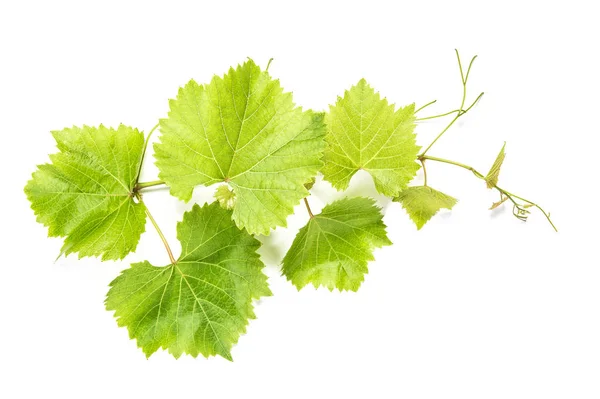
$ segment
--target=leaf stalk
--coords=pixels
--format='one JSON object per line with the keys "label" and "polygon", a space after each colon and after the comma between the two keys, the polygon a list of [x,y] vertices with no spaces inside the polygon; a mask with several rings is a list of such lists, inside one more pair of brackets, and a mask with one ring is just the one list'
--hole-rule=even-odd
{"label": "leaf stalk", "polygon": [[307,210],[309,215],[310,219],[314,218],[314,215],[311,210],[310,206],[308,202],[307,197],[306,197],[303,199]]}
{"label": "leaf stalk", "polygon": [[[155,219],[154,219],[147,206],[145,206],[145,212],[147,216],[153,225],[155,229],[160,237],[167,252],[170,260],[171,264],[175,265],[177,263],[170,247],[166,238],[162,232]],[[137,194],[137,197],[141,204],[142,203],[143,203],[139,194]]]}
{"label": "leaf stalk", "polygon": [[166,184],[164,181],[160,180],[155,180],[157,181],[153,181],[147,182],[137,183],[135,187],[135,191],[138,191],[142,189],[160,185],[164,185]]}
{"label": "leaf stalk", "polygon": [[157,123],[150,131],[144,142],[144,146],[139,165],[136,177],[136,182],[137,182],[140,176],[143,165],[143,164],[147,150],[148,144],[152,135],[157,128],[159,127],[159,123]]}

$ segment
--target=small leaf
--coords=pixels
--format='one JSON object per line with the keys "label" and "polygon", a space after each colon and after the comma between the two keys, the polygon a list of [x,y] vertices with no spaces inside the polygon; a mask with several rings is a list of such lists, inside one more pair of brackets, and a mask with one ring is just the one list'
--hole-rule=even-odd
{"label": "small leaf", "polygon": [[490,170],[486,176],[485,179],[488,188],[494,188],[497,184],[500,172],[501,167],[505,158],[505,150],[506,142],[505,142],[499,153]]}
{"label": "small leaf", "polygon": [[293,213],[293,207],[309,194],[304,184],[314,177],[321,165],[325,131],[323,114],[303,110],[292,102],[292,94],[283,92],[278,80],[274,80],[263,70],[250,60],[221,77],[215,76],[209,84],[199,85],[193,80],[180,89],[175,100],[171,100],[168,118],[160,121],[161,141],[154,146],[160,178],[169,185],[171,194],[189,202],[194,186],[225,182],[233,189],[236,199],[233,209],[233,218],[239,228],[246,228],[250,233],[269,234],[270,229],[286,225],[286,217]]}
{"label": "small leaf", "polygon": [[363,78],[332,106],[326,116],[327,131],[326,140],[328,144],[324,157],[323,175],[336,189],[343,190],[347,188],[352,177],[358,170],[363,169],[372,176],[377,190],[384,195],[394,197],[412,180],[420,166],[416,161],[420,147],[416,145],[415,126],[415,109],[414,104],[395,110],[395,106],[382,99]]}
{"label": "small leaf", "polygon": [[25,191],[39,222],[49,227],[49,236],[66,237],[61,252],[65,254],[78,252],[80,258],[86,256],[102,256],[102,260],[112,260],[121,259],[134,250],[145,227],[145,205],[134,201],[133,194],[143,153],[144,135],[136,129],[122,125],[116,129],[100,127],[74,127],[52,132],[60,152],[50,156],[52,163],[40,165],[26,186]]}
{"label": "small leaf", "polygon": [[217,188],[214,197],[217,199],[222,208],[229,210],[233,209],[235,202],[235,193],[226,185],[222,185]]}
{"label": "small leaf", "polygon": [[393,199],[393,201],[400,202],[419,230],[442,208],[451,209],[458,201],[454,198],[432,188],[427,186],[416,186],[409,187],[401,192],[399,196]]}
{"label": "small leaf", "polygon": [[489,209],[489,210],[493,210],[495,209],[504,203],[508,198],[507,196],[501,195],[501,197],[500,201],[496,202],[495,201]]}
{"label": "small leaf", "polygon": [[314,185],[316,181],[317,180],[313,177],[309,182],[304,185],[307,190],[311,190]]}
{"label": "small leaf", "polygon": [[106,310],[114,310],[119,326],[127,326],[131,339],[136,339],[138,345],[148,357],[160,348],[167,349],[176,358],[186,353],[196,357],[199,353],[206,357],[217,354],[231,361],[231,347],[245,331],[249,319],[255,318],[252,300],[271,295],[262,269],[264,265],[256,252],[261,243],[246,232],[238,229],[231,219],[231,211],[224,210],[216,202],[202,207],[196,206],[184,214],[183,221],[178,224],[177,231],[183,251],[176,263],[165,267],[155,267],[148,262],[134,263],[112,282],[106,300]]}
{"label": "small leaf", "polygon": [[380,210],[372,199],[359,197],[336,201],[324,207],[321,213],[311,218],[306,226],[301,228],[283,261],[283,274],[299,289],[311,283],[316,287],[322,285],[330,289],[349,290],[356,291],[360,286],[368,270],[367,265],[369,261],[374,260],[373,249],[392,244],[387,237]]}

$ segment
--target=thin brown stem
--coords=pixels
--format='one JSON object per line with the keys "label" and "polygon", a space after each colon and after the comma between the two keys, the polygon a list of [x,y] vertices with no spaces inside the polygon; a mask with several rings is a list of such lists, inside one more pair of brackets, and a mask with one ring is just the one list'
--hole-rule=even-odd
{"label": "thin brown stem", "polygon": [[307,197],[305,197],[304,200],[305,205],[308,212],[309,216],[311,219],[314,218],[314,214],[312,212],[308,202]]}

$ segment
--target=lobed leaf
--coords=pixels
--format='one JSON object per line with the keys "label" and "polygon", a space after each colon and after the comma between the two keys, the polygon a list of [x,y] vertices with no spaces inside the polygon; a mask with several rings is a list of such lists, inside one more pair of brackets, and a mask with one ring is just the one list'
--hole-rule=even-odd
{"label": "lobed leaf", "polygon": [[251,233],[268,234],[271,228],[286,226],[286,219],[293,209],[308,193],[304,185],[315,176],[321,164],[325,131],[322,114],[305,111],[294,105],[291,94],[283,92],[278,80],[274,80],[250,60],[235,69],[231,68],[223,78],[215,76],[209,84],[199,85],[193,80],[179,90],[176,100],[171,100],[168,118],[160,121],[161,141],[155,145],[155,155],[161,178],[169,185],[172,194],[185,201],[190,200],[195,186],[226,182],[233,190],[236,200],[233,206],[233,217],[238,227],[245,228]]}
{"label": "lobed leaf", "polygon": [[459,200],[427,186],[415,186],[406,188],[392,201],[400,202],[419,230],[442,208],[451,209]]}
{"label": "lobed leaf", "polygon": [[194,357],[201,353],[205,357],[219,355],[231,361],[231,347],[245,331],[249,320],[255,318],[252,301],[271,294],[262,270],[263,265],[256,251],[261,243],[246,232],[238,229],[231,219],[231,211],[222,209],[217,202],[201,207],[195,204],[191,211],[185,213],[177,228],[177,234],[183,250],[176,263],[163,267],[155,267],[148,262],[134,263],[112,282],[106,300],[106,310],[114,310],[119,326],[127,326],[131,339],[136,339],[138,345],[148,357],[160,348],[166,349],[177,358],[186,352]]}
{"label": "lobed leaf", "polygon": [[133,191],[138,178],[139,167],[142,160],[144,140],[143,134],[136,129],[122,125],[116,129],[100,126],[96,127],[74,127],[52,132],[60,152],[50,155],[51,163],[40,165],[26,186],[25,191],[39,222],[47,226],[49,237],[65,237],[62,253],[66,254],[78,252],[80,258],[86,256],[102,256],[102,260],[120,259],[135,250],[141,234],[145,229],[145,206],[133,200]]}
{"label": "lobed leaf", "polygon": [[323,208],[321,213],[311,218],[306,226],[300,230],[283,260],[282,272],[299,290],[311,282],[317,289],[321,284],[330,290],[336,289],[357,291],[364,279],[364,275],[368,272],[367,265],[369,261],[374,260],[373,249],[392,244],[387,237],[380,210],[372,199],[359,197],[335,201]]}
{"label": "lobed leaf", "polygon": [[336,189],[343,190],[347,188],[352,177],[358,170],[363,169],[371,175],[378,191],[386,196],[395,197],[412,180],[420,166],[416,161],[420,147],[416,145],[415,126],[415,109],[414,104],[395,110],[395,106],[384,99],[362,78],[358,83],[345,93],[344,97],[338,99],[335,105],[331,106],[329,112],[326,116],[327,132],[326,140],[328,144],[324,157],[323,175]]}

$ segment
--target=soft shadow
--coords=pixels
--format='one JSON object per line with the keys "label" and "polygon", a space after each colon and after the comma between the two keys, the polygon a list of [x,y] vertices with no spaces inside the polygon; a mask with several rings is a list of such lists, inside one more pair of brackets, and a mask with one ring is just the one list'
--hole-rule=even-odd
{"label": "soft shadow", "polygon": [[506,204],[502,204],[502,205],[490,211],[490,218],[495,219],[502,215],[506,212]]}
{"label": "soft shadow", "polygon": [[257,251],[260,255],[262,260],[268,269],[279,271],[281,262],[284,256],[284,249],[287,248],[283,245],[278,233],[272,232],[270,236],[259,235],[255,237],[262,243],[261,247]]}

